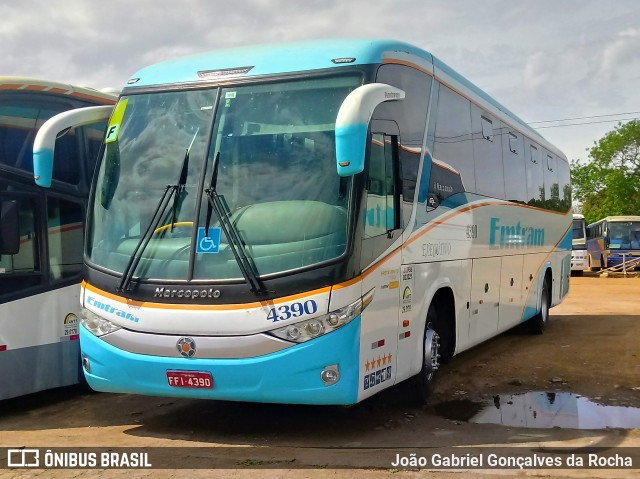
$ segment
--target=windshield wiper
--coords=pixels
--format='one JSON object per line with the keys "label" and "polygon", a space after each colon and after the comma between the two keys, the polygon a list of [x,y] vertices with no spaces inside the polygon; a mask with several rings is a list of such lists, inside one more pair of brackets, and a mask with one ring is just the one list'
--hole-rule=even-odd
{"label": "windshield wiper", "polygon": [[199,131],[199,127],[194,135],[190,144],[186,151],[179,180],[177,186],[172,209],[171,227],[170,228],[172,233],[176,224],[178,205],[185,199],[183,194],[185,189],[188,173],[188,169],[190,152]]}
{"label": "windshield wiper", "polygon": [[134,273],[150,240],[153,234],[164,214],[172,197],[178,189],[178,185],[167,185],[160,200],[155,208],[153,216],[145,232],[140,238],[134,250],[122,275],[121,281],[116,289],[119,292],[123,292],[128,288]]}
{"label": "windshield wiper", "polygon": [[209,235],[209,228],[212,210],[214,210],[219,219],[221,227],[228,241],[229,246],[244,277],[252,292],[259,294],[264,294],[268,292],[260,281],[256,272],[255,265],[250,257],[246,253],[244,244],[236,227],[230,218],[230,213],[226,205],[216,190],[220,152],[218,151],[215,157],[212,175],[209,188],[205,189],[209,205],[208,206],[205,228],[205,234]]}
{"label": "windshield wiper", "polygon": [[172,197],[173,201],[171,220],[171,231],[173,231],[176,221],[179,204],[183,199],[188,173],[188,168],[190,151],[192,147],[199,130],[198,128],[192,139],[191,143],[187,149],[183,160],[180,177],[177,184],[171,185],[167,185],[163,194],[154,211],[153,216],[145,232],[141,237],[134,250],[124,271],[120,282],[116,290],[122,292],[129,288],[131,280],[144,252],[164,214]]}

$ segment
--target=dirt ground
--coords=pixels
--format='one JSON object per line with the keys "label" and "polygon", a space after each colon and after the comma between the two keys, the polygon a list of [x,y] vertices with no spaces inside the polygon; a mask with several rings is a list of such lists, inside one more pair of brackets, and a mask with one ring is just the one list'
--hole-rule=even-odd
{"label": "dirt ground", "polygon": [[[390,466],[397,456],[456,446],[523,449],[640,446],[640,429],[526,428],[464,421],[485,401],[488,405],[497,397],[529,392],[574,393],[604,405],[640,407],[640,278],[604,278],[588,276],[572,278],[569,296],[553,310],[549,326],[543,335],[533,336],[508,332],[460,355],[441,368],[438,387],[429,406],[417,406],[408,399],[408,386],[404,383],[350,408],[254,404],[88,393],[76,387],[0,402],[0,453],[3,447],[166,447],[165,470],[0,470],[1,479],[29,477],[198,477],[337,478],[388,477],[414,478],[479,476],[576,477],[628,477],[640,474],[640,460],[633,470],[609,469],[468,470],[464,468],[452,471],[398,469]],[[180,456],[173,447],[193,447]],[[187,464],[194,469],[175,469],[177,460],[183,467]]]}

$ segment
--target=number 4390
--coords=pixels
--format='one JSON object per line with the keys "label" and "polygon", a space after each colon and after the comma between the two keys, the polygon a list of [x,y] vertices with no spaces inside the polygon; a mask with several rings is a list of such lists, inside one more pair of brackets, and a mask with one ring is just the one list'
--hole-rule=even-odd
{"label": "number 4390", "polygon": [[308,300],[303,303],[298,302],[277,307],[271,308],[266,318],[268,320],[274,322],[287,320],[291,318],[295,318],[316,313],[318,309],[315,300]]}

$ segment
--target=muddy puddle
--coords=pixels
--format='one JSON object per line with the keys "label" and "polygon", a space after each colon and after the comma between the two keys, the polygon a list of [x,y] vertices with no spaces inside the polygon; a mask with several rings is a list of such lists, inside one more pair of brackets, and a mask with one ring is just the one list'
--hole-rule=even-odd
{"label": "muddy puddle", "polygon": [[535,428],[603,429],[608,428],[616,428],[633,429],[640,428],[640,408],[621,406],[606,406],[583,396],[560,392],[530,392],[523,394],[505,395],[495,396],[492,401],[478,402],[463,399],[445,402],[435,405],[434,409],[437,414],[448,419],[483,424],[495,424],[514,427]]}

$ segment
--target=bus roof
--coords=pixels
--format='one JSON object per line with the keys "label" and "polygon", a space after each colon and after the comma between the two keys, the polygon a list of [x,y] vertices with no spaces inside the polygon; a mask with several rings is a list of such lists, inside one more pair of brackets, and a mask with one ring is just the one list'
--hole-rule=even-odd
{"label": "bus roof", "polygon": [[573,219],[584,219],[584,215],[575,213],[573,215]]}
{"label": "bus roof", "polygon": [[626,215],[622,215],[624,216],[609,216],[597,221],[590,224],[589,226],[597,224],[605,221],[610,222],[640,222],[640,216]]}
{"label": "bus roof", "polygon": [[339,40],[318,40],[294,43],[248,46],[214,51],[167,61],[146,67],[135,73],[124,87],[123,93],[132,88],[178,85],[190,85],[209,82],[227,82],[238,79],[360,65],[377,64],[393,61],[411,64],[432,75],[445,84],[456,89],[470,100],[488,109],[494,114],[536,139],[546,148],[566,161],[565,155],[521,119],[475,85],[427,51],[407,43],[385,39],[343,39]]}
{"label": "bus roof", "polygon": [[75,86],[41,79],[22,77],[0,76],[0,91],[22,91],[45,92],[53,94],[72,97],[78,99],[82,99],[104,104],[113,104],[117,99],[117,94],[113,92],[99,91],[91,88]]}

